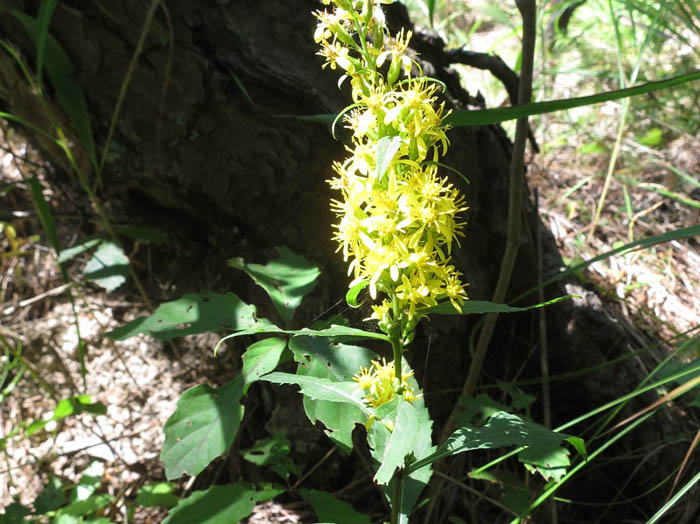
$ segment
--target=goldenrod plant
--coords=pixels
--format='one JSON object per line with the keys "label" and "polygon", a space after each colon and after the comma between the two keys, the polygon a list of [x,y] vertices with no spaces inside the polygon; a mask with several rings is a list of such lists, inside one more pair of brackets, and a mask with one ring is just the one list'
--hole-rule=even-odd
{"label": "goldenrod plant", "polygon": [[[117,340],[145,332],[163,340],[215,328],[223,310],[234,313],[225,320],[233,333],[221,339],[215,351],[227,340],[244,335],[265,334],[273,335],[247,347],[240,375],[218,389],[202,384],[184,393],[165,428],[166,439],[161,456],[168,479],[197,474],[232,445],[245,411],[242,399],[254,381],[299,385],[304,396],[304,409],[312,422],[322,422],[330,439],[343,451],[352,452],[354,426],[363,425],[375,467],[374,481],[382,488],[391,507],[390,523],[406,523],[431,475],[433,461],[472,449],[535,444],[568,453],[561,446],[565,439],[584,453],[581,439],[553,432],[508,412],[494,413],[482,427],[461,426],[438,448],[432,442],[432,421],[424,403],[422,391],[404,355],[420,320],[431,314],[465,314],[519,310],[500,304],[469,301],[461,275],[450,259],[463,234],[465,199],[440,173],[440,159],[449,146],[446,105],[437,101],[442,84],[425,76],[409,49],[410,31],[389,35],[381,6],[386,0],[326,0],[329,9],[314,12],[318,24],[315,34],[325,66],[342,71],[341,83],[350,82],[353,103],[339,115],[353,134],[346,159],[328,166],[336,175],[328,182],[341,195],[330,203],[338,219],[330,229],[349,268],[347,304],[357,307],[359,293],[367,287],[372,313],[365,321],[375,325],[364,331],[340,321],[312,328],[290,329],[294,311],[304,295],[312,291],[319,273],[312,263],[285,247],[278,248],[279,258],[264,266],[235,258],[228,264],[249,274],[269,295],[283,325],[256,316],[256,310],[232,293],[190,295],[160,306],[151,317],[130,322],[110,335]],[[231,498],[275,496],[275,488],[256,492],[253,487],[239,483],[225,488],[218,486],[196,493],[171,510],[167,523],[191,521],[193,506],[210,513],[214,490],[222,513],[229,516]],[[392,362],[353,342],[362,339],[382,340],[392,346]],[[318,517],[337,522],[348,521],[350,508],[335,500],[336,511]],[[296,373],[273,371],[290,357],[297,363]],[[293,472],[292,466],[280,469],[278,460],[276,473],[285,478]],[[315,508],[320,495],[305,494]],[[354,515],[358,522],[370,522],[366,517]]]}

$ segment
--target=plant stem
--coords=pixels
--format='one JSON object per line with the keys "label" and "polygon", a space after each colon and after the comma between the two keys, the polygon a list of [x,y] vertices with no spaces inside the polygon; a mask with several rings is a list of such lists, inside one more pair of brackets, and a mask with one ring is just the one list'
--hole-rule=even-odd
{"label": "plant stem", "polygon": [[403,483],[403,470],[397,469],[393,476],[393,480],[391,504],[391,524],[399,524],[399,522],[401,511],[401,503]]}
{"label": "plant stem", "polygon": [[402,336],[402,313],[400,310],[397,294],[391,292],[392,301],[393,325],[389,334],[391,341],[394,363],[394,369],[395,377],[401,385],[402,373],[402,355],[403,351]]}

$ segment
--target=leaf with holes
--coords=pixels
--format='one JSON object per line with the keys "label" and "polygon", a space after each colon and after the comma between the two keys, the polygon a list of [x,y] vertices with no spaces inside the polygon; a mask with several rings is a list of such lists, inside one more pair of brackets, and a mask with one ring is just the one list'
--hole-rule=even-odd
{"label": "leaf with holes", "polygon": [[424,459],[418,461],[409,467],[410,471],[440,459],[475,449],[491,449],[512,446],[524,446],[540,448],[549,448],[553,446],[558,446],[566,439],[581,455],[585,457],[585,446],[580,438],[553,431],[539,424],[521,419],[518,415],[500,412],[493,415],[483,427],[475,427],[465,426],[457,429],[437,451]]}
{"label": "leaf with holes", "polygon": [[148,317],[140,317],[108,333],[109,337],[116,340],[123,340],[141,333],[150,335],[159,340],[169,340],[173,338],[212,331],[227,330],[237,331],[267,325],[267,320],[258,320],[255,315],[256,307],[245,303],[233,293],[219,294],[208,291],[197,294],[187,294],[177,300],[162,304]]}
{"label": "leaf with holes", "polygon": [[[326,378],[336,382],[350,382],[362,367],[369,367],[372,360],[378,358],[377,354],[370,350],[362,347],[343,344],[333,343],[327,338],[298,336],[290,340],[290,348],[299,366],[297,371],[298,375]],[[311,422],[321,421],[327,428],[326,434],[344,450],[349,452],[352,448],[352,432],[356,423],[366,423],[367,417],[356,405],[313,399],[304,395],[304,408]]]}
{"label": "leaf with holes", "polygon": [[181,477],[185,473],[196,476],[214,459],[227,451],[235,438],[244,413],[244,408],[239,402],[243,394],[244,380],[241,375],[216,390],[207,385],[198,385],[186,391],[178,400],[176,410],[164,425],[165,439],[160,459],[165,463],[166,477],[170,480]]}
{"label": "leaf with holes", "polygon": [[280,361],[282,354],[287,344],[286,340],[280,338],[272,337],[258,342],[249,346],[242,357],[243,363],[242,375],[245,381],[245,386],[244,393],[246,393],[251,383],[255,382],[262,376],[270,372],[275,369]]}
{"label": "leaf with holes", "polygon": [[295,310],[301,302],[304,296],[314,288],[320,272],[318,268],[312,265],[305,257],[295,254],[285,246],[275,248],[281,257],[271,261],[266,265],[262,265],[244,262],[242,258],[235,258],[228,261],[228,265],[245,272],[261,287],[267,292],[285,325],[289,325]]}
{"label": "leaf with holes", "polygon": [[251,514],[259,497],[252,484],[239,482],[231,485],[215,485],[205,490],[193,492],[190,496],[180,501],[169,513],[167,517],[163,520],[163,524],[225,524],[238,522],[247,517]]}

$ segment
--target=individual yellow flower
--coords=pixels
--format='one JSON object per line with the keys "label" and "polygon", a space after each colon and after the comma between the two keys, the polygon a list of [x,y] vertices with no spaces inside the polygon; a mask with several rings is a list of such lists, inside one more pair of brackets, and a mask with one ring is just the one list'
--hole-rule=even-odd
{"label": "individual yellow flower", "polygon": [[400,381],[395,375],[394,362],[387,363],[383,358],[382,361],[373,360],[369,368],[361,368],[359,373],[352,378],[365,393],[364,401],[367,405],[373,408],[377,408],[382,405],[393,400],[398,395],[402,395],[405,400],[412,402],[420,397],[407,380],[413,375],[413,370],[402,370]]}

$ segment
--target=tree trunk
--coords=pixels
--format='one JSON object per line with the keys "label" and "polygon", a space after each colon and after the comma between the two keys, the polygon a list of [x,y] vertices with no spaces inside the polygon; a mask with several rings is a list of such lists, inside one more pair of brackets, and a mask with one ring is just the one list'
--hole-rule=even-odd
{"label": "tree trunk", "polygon": [[[285,245],[320,265],[323,271],[322,284],[297,320],[312,320],[343,297],[348,281],[345,264],[330,238],[334,219],[329,209],[331,162],[345,158],[343,143],[332,138],[330,126],[279,115],[308,115],[337,112],[350,103],[349,91],[337,89],[338,72],[323,69],[312,37],[316,21],[310,13],[321,6],[312,0],[273,0],[164,3],[156,12],[128,83],[131,64],[151,3],[133,0],[66,0],[59,3],[49,28],[73,63],[76,80],[86,94],[95,141],[101,154],[121,88],[126,92],[102,175],[102,190],[97,193],[115,224],[156,226],[170,233],[170,243],[154,256],[154,273],[172,285],[163,293],[153,280],[147,288],[154,302],[204,288],[237,291],[248,282],[225,268],[225,260],[238,255],[255,262],[266,262],[274,246]],[[469,206],[467,234],[454,253],[454,265],[464,273],[472,299],[490,300],[505,244],[508,169],[511,145],[500,126],[452,129],[450,153],[443,161],[467,176],[469,184],[445,172],[467,197]],[[408,358],[424,385],[438,430],[452,406],[443,395],[430,395],[438,390],[461,387],[469,362],[469,337],[474,324],[468,317],[435,318],[425,324]],[[553,349],[552,374],[601,360],[618,336],[599,320],[583,324],[589,309],[570,304],[551,309],[549,345]],[[502,317],[485,368],[491,378],[512,379],[528,358],[527,349],[536,346],[536,316]],[[535,230],[543,231],[545,278],[561,266],[556,247],[537,217],[533,204],[527,204],[520,252],[509,294],[511,298],[536,285]],[[34,96],[8,53],[0,53],[0,106],[40,126],[47,127]],[[475,100],[460,86],[457,76],[443,67],[442,42],[418,31],[412,43],[425,60],[424,72],[446,82],[448,104],[461,109]],[[597,384],[580,381],[555,401],[562,411],[553,415],[556,424],[586,407],[601,404],[604,397]],[[81,195],[63,154],[39,135],[28,133],[59,169],[51,183]],[[33,57],[33,47],[20,25],[5,13],[0,19],[3,40],[18,44],[26,57]],[[4,0],[10,7],[35,15],[38,1]],[[577,328],[599,337],[600,349],[574,337]],[[409,23],[400,6],[391,6],[391,24]],[[535,357],[528,366],[529,376],[540,376]],[[82,154],[79,162],[89,171],[88,155]],[[62,115],[62,128],[70,129],[69,121]]]}

